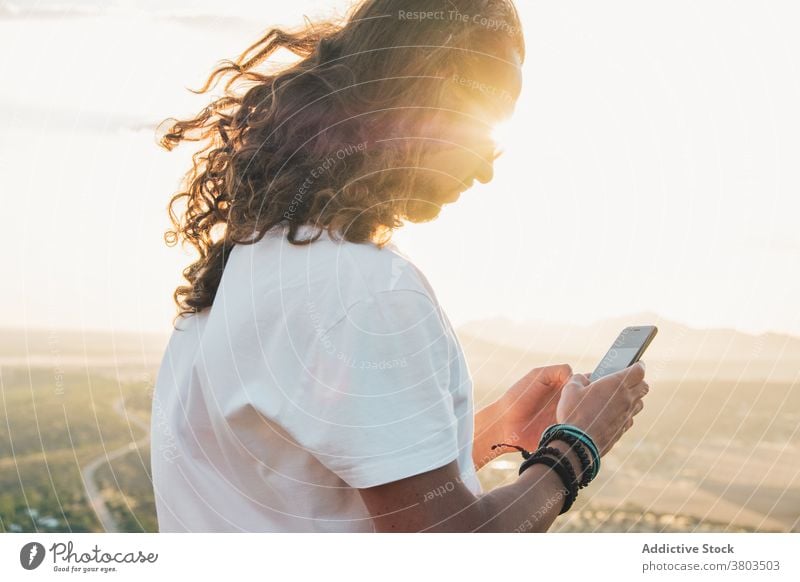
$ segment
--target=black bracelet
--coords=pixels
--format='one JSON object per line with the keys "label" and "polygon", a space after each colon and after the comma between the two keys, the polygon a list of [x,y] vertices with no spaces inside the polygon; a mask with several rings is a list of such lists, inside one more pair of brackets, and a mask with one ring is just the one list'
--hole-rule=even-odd
{"label": "black bracelet", "polygon": [[539,446],[543,446],[545,442],[549,441],[554,431],[561,430],[579,439],[581,443],[591,455],[592,461],[592,479],[596,477],[599,471],[601,463],[599,451],[591,436],[577,426],[562,423],[549,426],[544,432],[539,442]]}
{"label": "black bracelet", "polygon": [[534,464],[540,463],[548,466],[558,474],[564,486],[565,492],[565,500],[559,515],[568,511],[571,507],[577,495],[577,489],[574,485],[574,481],[570,481],[568,471],[562,462],[550,456],[544,455],[532,456],[522,463],[521,470],[523,471]]}
{"label": "black bracelet", "polygon": [[571,461],[566,457],[566,453],[562,452],[560,449],[552,447],[542,447],[532,454],[535,456],[543,456],[545,455],[554,457],[559,461],[563,461],[565,470],[569,478],[569,483],[574,489],[574,497],[577,497],[579,486],[577,476]]}
{"label": "black bracelet", "polygon": [[592,471],[589,470],[591,462],[582,442],[575,436],[563,430],[557,430],[550,435],[542,442],[541,446],[548,446],[553,440],[560,440],[566,442],[569,446],[569,448],[575,451],[581,463],[581,479],[579,484],[579,488],[585,488],[593,479]]}
{"label": "black bracelet", "polygon": [[[571,463],[563,454],[560,450],[554,448],[546,447],[536,451],[521,464],[519,470],[519,476],[528,468],[534,464],[540,463],[545,464],[555,471],[559,476],[566,491],[565,501],[559,514],[560,515],[568,511],[571,507],[577,497],[578,485],[574,470]],[[549,455],[555,455],[555,457]]]}

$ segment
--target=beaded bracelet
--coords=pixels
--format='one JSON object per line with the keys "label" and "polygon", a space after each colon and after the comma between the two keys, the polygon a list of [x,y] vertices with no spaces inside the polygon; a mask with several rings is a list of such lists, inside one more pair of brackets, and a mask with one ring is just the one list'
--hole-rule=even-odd
{"label": "beaded bracelet", "polygon": [[[559,476],[566,491],[565,501],[558,515],[560,515],[568,511],[573,504],[577,496],[577,485],[574,471],[569,460],[561,456],[561,452],[558,449],[547,448],[539,450],[526,459],[520,466],[519,473],[520,475],[528,468],[534,464],[540,463],[546,465],[555,471]],[[549,449],[551,451],[555,451],[559,458],[548,456],[552,453],[545,452]]]}
{"label": "beaded bracelet", "polygon": [[547,436],[552,432],[559,430],[563,430],[569,432],[577,437],[593,452],[593,456],[597,456],[599,459],[599,453],[596,445],[591,437],[584,431],[576,426],[568,424],[559,423],[550,426],[544,431],[543,436]]}
{"label": "beaded bracelet", "polygon": [[584,431],[576,426],[567,424],[560,423],[548,426],[543,433],[541,440],[545,440],[549,435],[558,430],[563,430],[569,432],[582,440],[583,443],[591,450],[597,452],[597,448],[592,438]]}
{"label": "beaded bracelet", "polygon": [[562,430],[559,430],[552,433],[546,442],[542,443],[547,447],[552,441],[559,440],[566,442],[569,445],[569,449],[574,450],[580,461],[581,465],[581,478],[579,484],[579,488],[585,488],[594,478],[593,470],[590,470],[591,462],[582,442],[575,436]]}
{"label": "beaded bracelet", "polygon": [[576,426],[567,424],[560,423],[549,426],[544,432],[541,440],[539,446],[551,440],[551,435],[556,431],[561,430],[579,439],[584,446],[589,450],[592,456],[592,480],[598,473],[601,465],[599,452],[596,445],[590,436],[585,432]]}

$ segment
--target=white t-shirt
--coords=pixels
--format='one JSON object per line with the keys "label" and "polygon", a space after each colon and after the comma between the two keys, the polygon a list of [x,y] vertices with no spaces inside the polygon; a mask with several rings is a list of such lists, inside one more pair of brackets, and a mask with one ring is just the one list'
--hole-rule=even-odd
{"label": "white t-shirt", "polygon": [[[151,467],[160,532],[370,532],[375,530],[357,489],[387,483],[437,468],[457,459],[461,480],[475,495],[482,493],[472,460],[474,408],[472,379],[458,339],[426,278],[392,242],[382,249],[371,243],[358,244],[330,239],[324,231],[319,240],[303,247],[288,243],[284,226],[268,233],[259,243],[233,247],[212,308],[178,320],[161,363],[153,397]],[[301,238],[315,231],[304,229]]]}

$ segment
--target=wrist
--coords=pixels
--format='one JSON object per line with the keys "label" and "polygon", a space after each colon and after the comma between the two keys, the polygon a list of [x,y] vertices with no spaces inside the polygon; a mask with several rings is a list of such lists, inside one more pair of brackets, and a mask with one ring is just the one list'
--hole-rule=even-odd
{"label": "wrist", "polygon": [[560,423],[548,427],[544,432],[540,441],[540,445],[556,440],[562,441],[571,448],[582,462],[582,468],[583,477],[581,486],[584,487],[596,477],[600,468],[600,456],[596,444],[590,436],[578,426]]}
{"label": "wrist", "polygon": [[[570,445],[570,444],[562,440],[554,439],[547,446],[553,447],[564,453],[566,452],[566,459],[571,463],[576,475],[578,482],[580,482],[583,474],[581,461],[574,449]],[[587,472],[591,472],[591,464],[586,470]]]}

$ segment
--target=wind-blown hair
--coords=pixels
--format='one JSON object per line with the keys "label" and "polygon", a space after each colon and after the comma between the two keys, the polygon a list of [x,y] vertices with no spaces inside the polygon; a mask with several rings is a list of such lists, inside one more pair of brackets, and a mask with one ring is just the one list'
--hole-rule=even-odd
{"label": "wind-blown hair", "polygon": [[[201,311],[212,304],[229,254],[235,244],[253,244],[279,223],[288,226],[287,241],[305,245],[318,239],[324,228],[335,238],[385,245],[409,213],[409,203],[419,203],[416,172],[430,144],[413,136],[435,133],[454,111],[443,104],[458,98],[480,102],[499,119],[507,114],[508,101],[453,81],[453,77],[478,79],[481,70],[506,68],[515,53],[520,62],[524,60],[524,42],[516,9],[510,0],[366,0],[357,4],[343,23],[319,22],[291,31],[273,27],[234,61],[224,60],[195,94],[205,93],[228,74],[224,95],[187,120],[166,119],[158,144],[170,151],[183,140],[204,142],[167,209],[173,228],[164,233],[167,245],[190,242],[200,256],[182,272],[189,285],[179,286],[172,295],[181,315]],[[294,63],[268,71],[255,70],[280,48],[300,57]],[[299,225],[316,226],[316,233],[310,239],[297,239]]]}

